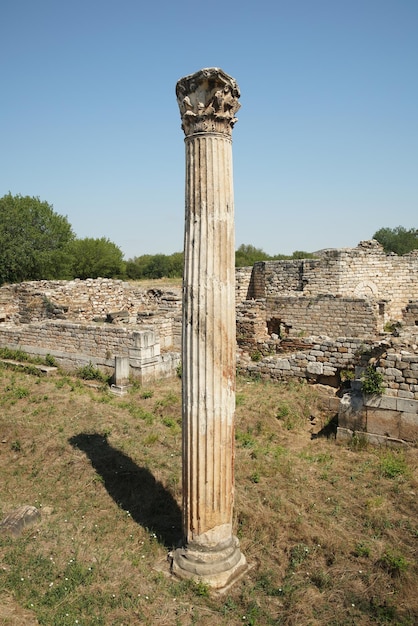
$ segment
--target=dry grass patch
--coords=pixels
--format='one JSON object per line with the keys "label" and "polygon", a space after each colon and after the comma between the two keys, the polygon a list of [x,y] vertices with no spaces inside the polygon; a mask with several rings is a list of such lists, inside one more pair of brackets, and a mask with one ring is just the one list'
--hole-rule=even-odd
{"label": "dry grass patch", "polygon": [[164,277],[159,279],[141,279],[133,281],[133,280],[129,281],[145,289],[159,289],[182,288],[182,278],[176,277],[170,278]]}
{"label": "dry grass patch", "polygon": [[[20,619],[49,626],[138,624],[199,625],[271,624],[298,625],[310,624],[349,625],[394,624],[410,626],[418,622],[416,546],[418,534],[417,515],[417,449],[381,450],[365,446],[337,445],[334,438],[312,437],[311,414],[325,427],[316,390],[308,385],[284,385],[239,379],[237,391],[235,528],[248,561],[254,566],[244,579],[223,597],[211,595],[205,586],[169,579],[153,568],[177,542],[181,531],[181,408],[179,379],[134,388],[124,397],[112,396],[105,386],[91,389],[72,376],[41,378],[0,368],[0,468],[2,479],[0,518],[24,503],[33,505],[44,511],[40,525],[27,529],[18,539],[0,535],[0,596]],[[0,624],[12,623],[2,610]]]}

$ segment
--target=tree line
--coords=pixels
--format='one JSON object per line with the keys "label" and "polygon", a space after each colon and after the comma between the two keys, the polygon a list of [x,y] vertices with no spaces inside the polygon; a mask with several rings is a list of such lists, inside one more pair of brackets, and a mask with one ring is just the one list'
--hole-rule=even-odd
{"label": "tree line", "polygon": [[[10,193],[0,198],[0,284],[21,282],[27,280],[89,278],[119,278],[135,280],[168,277],[181,277],[183,270],[183,253],[144,255],[125,260],[119,247],[107,238],[77,238],[67,218],[55,212],[50,204],[35,197],[16,195]],[[372,236],[382,244],[386,251],[402,255],[418,248],[418,230],[399,226],[395,228],[381,228]],[[252,266],[256,261],[312,258],[314,254],[304,251],[296,251],[291,255],[269,255],[261,249],[249,244],[242,244],[236,251],[236,267]]]}
{"label": "tree line", "polygon": [[0,283],[14,283],[26,280],[86,278],[99,276],[106,277],[122,276],[125,272],[125,264],[122,253],[118,246],[106,238],[77,238],[67,218],[56,213],[51,205],[35,197],[17,195],[13,197],[10,193],[0,198]]}

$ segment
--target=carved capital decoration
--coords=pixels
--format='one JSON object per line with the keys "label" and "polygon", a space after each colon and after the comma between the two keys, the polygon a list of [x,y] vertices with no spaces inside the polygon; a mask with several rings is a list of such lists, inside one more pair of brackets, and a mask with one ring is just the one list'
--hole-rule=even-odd
{"label": "carved capital decoration", "polygon": [[176,94],[182,121],[182,128],[186,137],[198,133],[219,133],[230,136],[232,135],[232,129],[238,118],[234,117],[240,106],[238,100],[240,96],[239,87],[234,79],[218,68],[205,68],[178,81],[176,87]]}

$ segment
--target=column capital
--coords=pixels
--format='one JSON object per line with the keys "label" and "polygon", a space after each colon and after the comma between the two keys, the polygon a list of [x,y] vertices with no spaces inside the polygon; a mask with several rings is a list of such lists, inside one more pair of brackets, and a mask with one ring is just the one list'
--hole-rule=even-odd
{"label": "column capital", "polygon": [[193,74],[182,78],[176,84],[176,94],[182,121],[182,128],[186,137],[198,133],[218,133],[231,136],[233,127],[237,120],[235,115],[240,107],[238,100],[240,96],[240,90],[235,80],[219,68],[205,68]]}

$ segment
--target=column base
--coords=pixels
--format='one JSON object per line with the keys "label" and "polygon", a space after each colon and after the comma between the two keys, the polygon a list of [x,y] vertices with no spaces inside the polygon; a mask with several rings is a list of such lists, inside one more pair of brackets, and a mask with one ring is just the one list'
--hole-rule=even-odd
{"label": "column base", "polygon": [[200,545],[192,544],[176,549],[171,555],[171,573],[180,578],[187,579],[192,579],[206,584],[210,587],[218,590],[230,585],[245,572],[248,566],[246,560],[239,547],[239,541],[235,536],[229,541],[212,548],[207,548]]}

